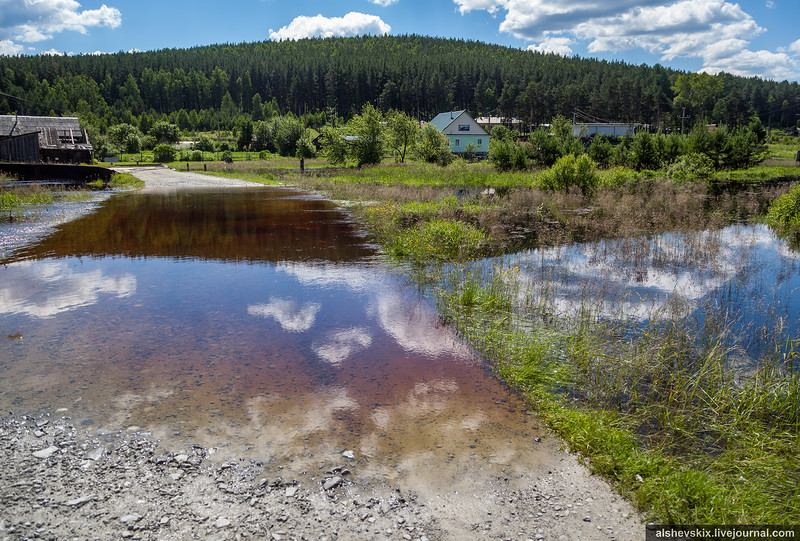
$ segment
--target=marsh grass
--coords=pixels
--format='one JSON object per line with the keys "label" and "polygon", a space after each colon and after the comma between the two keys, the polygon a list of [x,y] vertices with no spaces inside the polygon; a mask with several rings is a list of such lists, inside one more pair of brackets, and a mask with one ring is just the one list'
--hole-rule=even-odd
{"label": "marsh grass", "polygon": [[[747,523],[796,523],[800,518],[800,460],[796,454],[800,438],[800,387],[796,341],[780,341],[780,325],[775,325],[773,343],[755,363],[742,364],[739,346],[730,340],[736,317],[710,302],[690,318],[685,306],[666,306],[651,314],[646,325],[620,317],[615,319],[603,317],[607,291],[587,290],[579,305],[567,314],[556,307],[552,290],[543,279],[521,280],[519,268],[505,264],[493,267],[454,265],[444,269],[432,290],[441,315],[490,361],[499,377],[513,386],[596,472],[607,477],[653,520],[675,523],[724,524]],[[661,263],[670,266],[688,254],[709,250],[704,259],[711,261],[721,241],[712,236],[700,244],[689,245]],[[613,248],[632,257],[655,259],[647,244],[620,242]]]}
{"label": "marsh grass", "polygon": [[26,205],[46,204],[52,202],[52,195],[50,190],[34,185],[14,186],[8,183],[0,185],[0,210],[11,210]]}

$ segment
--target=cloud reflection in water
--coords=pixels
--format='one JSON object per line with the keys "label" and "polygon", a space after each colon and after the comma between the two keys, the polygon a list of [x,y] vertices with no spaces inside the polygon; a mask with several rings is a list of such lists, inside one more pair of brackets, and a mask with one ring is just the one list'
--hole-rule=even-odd
{"label": "cloud reflection in water", "polygon": [[131,296],[136,292],[137,284],[136,277],[128,273],[115,276],[106,275],[99,269],[86,272],[76,272],[65,262],[20,262],[6,265],[3,271],[5,283],[13,284],[13,287],[0,287],[0,313],[9,314],[21,314],[36,318],[49,318],[61,313],[97,303],[102,294],[107,294],[122,298]]}

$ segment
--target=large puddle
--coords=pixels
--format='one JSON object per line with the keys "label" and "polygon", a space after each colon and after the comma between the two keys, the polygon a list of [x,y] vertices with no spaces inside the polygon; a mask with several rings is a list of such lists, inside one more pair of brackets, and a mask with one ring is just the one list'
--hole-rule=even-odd
{"label": "large puddle", "polygon": [[583,310],[603,319],[629,322],[634,332],[650,322],[689,318],[700,327],[723,329],[724,345],[734,352],[738,363],[747,363],[753,366],[776,349],[791,347],[800,335],[800,253],[793,251],[765,225],[731,225],[720,230],[667,234],[618,239],[535,250],[484,261],[478,263],[491,274],[501,271],[503,278],[519,285],[520,297],[533,306],[568,318]]}
{"label": "large puddle", "polygon": [[122,194],[103,202],[96,211],[58,227],[50,236],[10,254],[0,268],[0,406],[8,411],[31,413],[61,410],[90,431],[142,430],[164,440],[162,444],[177,451],[192,443],[217,448],[220,456],[296,461],[297,468],[351,449],[368,472],[388,480],[426,474],[429,483],[449,484],[460,473],[445,466],[453,462],[499,471],[503,468],[530,469],[536,462],[536,422],[522,406],[448,330],[439,326],[433,309],[410,287],[378,261],[375,250],[345,213],[328,201],[288,189],[258,188]]}

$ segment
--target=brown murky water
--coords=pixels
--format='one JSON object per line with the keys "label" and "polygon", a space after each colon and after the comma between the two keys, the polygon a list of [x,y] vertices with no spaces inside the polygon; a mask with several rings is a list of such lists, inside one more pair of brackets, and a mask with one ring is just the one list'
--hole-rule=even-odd
{"label": "brown murky water", "polygon": [[220,455],[294,461],[296,469],[352,449],[364,472],[388,480],[435,474],[441,484],[451,483],[465,465],[495,470],[532,467],[536,460],[537,423],[448,330],[440,326],[431,307],[382,264],[358,227],[329,201],[286,189],[259,188],[230,191],[214,190],[121,194],[103,203],[97,211],[59,227],[53,235],[13,253],[0,267],[0,407],[15,412],[63,411],[91,430],[143,430],[163,439],[163,445],[178,450],[193,442],[217,448]]}

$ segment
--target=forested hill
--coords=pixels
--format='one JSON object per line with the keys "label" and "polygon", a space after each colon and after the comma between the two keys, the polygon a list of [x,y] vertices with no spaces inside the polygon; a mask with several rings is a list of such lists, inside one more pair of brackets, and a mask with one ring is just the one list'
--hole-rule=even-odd
{"label": "forested hill", "polygon": [[[795,127],[800,109],[800,88],[797,83],[767,81],[724,74],[715,76],[688,74],[664,68],[544,54],[470,41],[411,36],[398,36],[315,39],[206,46],[187,49],[101,55],[0,57],[0,113],[22,110],[25,114],[78,114],[100,128],[119,122],[142,123],[143,116],[152,119],[166,115],[185,129],[216,129],[218,110],[222,125],[231,125],[242,112],[257,120],[276,112],[312,115],[315,123],[332,115],[348,118],[369,101],[385,110],[395,108],[427,121],[440,111],[466,109],[476,115],[489,114],[520,118],[533,124],[546,123],[557,113],[570,117],[577,110],[604,120],[642,122],[669,128],[681,122],[676,118],[684,105],[690,118],[735,125],[749,119],[754,113],[772,127]],[[24,98],[24,103],[9,96]]]}

